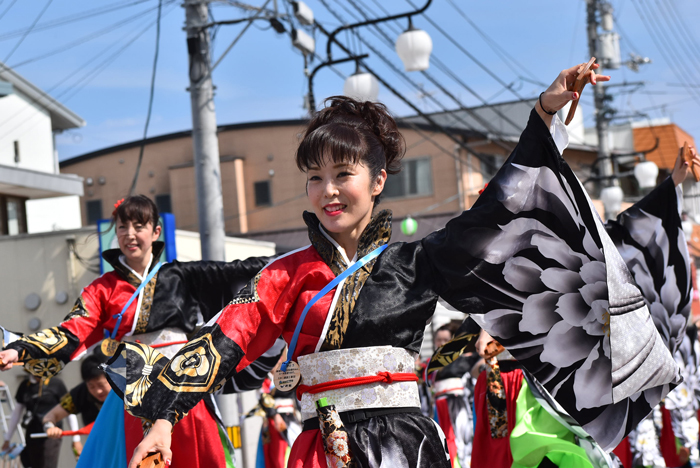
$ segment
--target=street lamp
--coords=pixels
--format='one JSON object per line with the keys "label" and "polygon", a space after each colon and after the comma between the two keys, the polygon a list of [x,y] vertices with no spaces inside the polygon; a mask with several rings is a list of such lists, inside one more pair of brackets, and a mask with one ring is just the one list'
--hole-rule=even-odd
{"label": "street lamp", "polygon": [[343,92],[344,95],[355,99],[362,102],[367,101],[377,101],[379,90],[379,83],[375,76],[370,73],[361,71],[358,65],[354,74],[348,77],[344,83]]}
{"label": "street lamp", "polygon": [[423,71],[429,68],[429,60],[433,45],[432,41],[428,33],[413,26],[410,16],[408,29],[399,36],[396,42],[396,51],[399,57],[403,61],[405,71]]}
{"label": "street lamp", "polygon": [[[423,13],[431,5],[432,0],[426,0],[425,5],[417,10],[404,13],[341,26],[331,32],[327,32],[321,24],[315,23],[319,31],[327,35],[326,54],[326,61],[317,66],[308,76],[308,92],[307,99],[309,110],[312,116],[316,112],[313,88],[313,79],[317,72],[324,67],[344,62],[366,58],[367,54],[360,56],[352,56],[337,60],[332,59],[332,46],[335,41],[347,54],[351,52],[336,40],[336,36],[342,31],[408,17],[409,21],[409,28],[398,37],[396,44],[396,50],[404,64],[406,71],[422,71],[428,68],[429,56],[432,49],[432,41],[426,32],[412,27],[411,16]],[[378,80],[374,77],[349,77],[345,84],[344,90],[361,80],[367,88],[374,87],[378,90]],[[343,93],[348,95],[348,91]],[[389,85],[385,82],[385,86]]]}
{"label": "street lamp", "polygon": [[634,169],[634,175],[641,189],[643,190],[652,188],[656,186],[656,181],[658,176],[659,170],[658,166],[653,161],[643,161],[636,165]]}
{"label": "street lamp", "polygon": [[407,236],[411,236],[415,234],[418,227],[418,222],[409,215],[401,223],[401,230],[403,234]]}
{"label": "street lamp", "polygon": [[624,195],[622,189],[618,186],[610,186],[602,189],[600,197],[605,209],[606,218],[609,219],[613,218],[620,210]]}

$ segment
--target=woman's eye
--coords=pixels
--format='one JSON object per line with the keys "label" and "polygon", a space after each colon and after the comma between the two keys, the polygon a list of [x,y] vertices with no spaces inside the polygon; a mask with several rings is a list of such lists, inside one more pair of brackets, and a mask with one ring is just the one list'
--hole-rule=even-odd
{"label": "woman's eye", "polygon": [[348,172],[347,172],[343,171],[345,172],[340,172],[338,175],[339,178],[346,177],[352,175]]}
{"label": "woman's eye", "polygon": [[310,176],[308,180],[311,181],[316,181],[321,180],[319,176]]}

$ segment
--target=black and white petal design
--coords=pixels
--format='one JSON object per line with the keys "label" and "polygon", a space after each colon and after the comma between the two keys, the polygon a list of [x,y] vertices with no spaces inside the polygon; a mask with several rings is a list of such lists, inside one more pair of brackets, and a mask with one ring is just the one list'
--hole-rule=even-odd
{"label": "black and white petal design", "polygon": [[[468,312],[476,310],[472,318],[510,351],[561,405],[604,449],[612,449],[682,378],[672,354],[683,328],[689,294],[687,257],[684,240],[679,239],[680,222],[673,183],[667,181],[606,229],[582,186],[550,140],[549,145],[523,137],[518,146],[469,213],[450,222],[444,231],[424,240],[425,248],[446,265],[438,268],[447,287],[439,294],[456,308]],[[661,213],[648,209],[649,205],[661,205]],[[463,239],[460,249],[454,249],[460,233]]]}

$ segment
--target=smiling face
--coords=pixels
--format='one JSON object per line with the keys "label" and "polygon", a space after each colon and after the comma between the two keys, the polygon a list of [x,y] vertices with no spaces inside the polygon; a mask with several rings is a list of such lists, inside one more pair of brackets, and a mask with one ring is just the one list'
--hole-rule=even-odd
{"label": "smiling face", "polygon": [[159,238],[161,230],[160,226],[153,227],[152,223],[141,224],[137,221],[117,219],[116,226],[116,231],[118,243],[121,251],[126,257],[127,264],[136,270],[144,268],[150,259],[152,251],[152,244]]}
{"label": "smiling face", "polygon": [[361,163],[335,163],[326,159],[325,163],[320,166],[311,166],[307,172],[307,193],[314,212],[327,232],[345,249],[350,258],[354,255],[360,235],[371,219],[375,196],[382,192],[387,175],[383,169],[374,181],[372,180],[368,168]]}

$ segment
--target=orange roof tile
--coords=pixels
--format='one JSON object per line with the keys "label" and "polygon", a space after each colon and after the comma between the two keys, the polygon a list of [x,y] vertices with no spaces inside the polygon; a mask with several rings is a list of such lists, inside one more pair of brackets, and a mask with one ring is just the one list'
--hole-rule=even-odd
{"label": "orange roof tile", "polygon": [[659,126],[634,128],[633,133],[634,145],[635,151],[645,151],[655,146],[655,138],[659,137],[659,144],[657,148],[646,155],[647,159],[656,163],[660,168],[672,170],[672,169],[678,154],[678,149],[687,141],[690,145],[695,146],[694,138],[675,124],[668,124]]}

